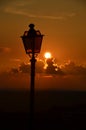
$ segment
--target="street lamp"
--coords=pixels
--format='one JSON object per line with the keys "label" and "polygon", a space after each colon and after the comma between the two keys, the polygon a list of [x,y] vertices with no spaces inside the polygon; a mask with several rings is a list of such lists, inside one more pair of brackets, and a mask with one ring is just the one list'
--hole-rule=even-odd
{"label": "street lamp", "polygon": [[34,111],[34,87],[35,73],[35,66],[36,58],[38,54],[39,53],[40,53],[42,42],[43,36],[40,32],[39,30],[35,30],[34,28],[34,24],[30,24],[29,27],[30,29],[29,30],[24,32],[23,36],[21,36],[23,43],[26,53],[27,54],[29,55],[31,63],[31,79],[30,94],[30,120],[31,130],[33,126]]}

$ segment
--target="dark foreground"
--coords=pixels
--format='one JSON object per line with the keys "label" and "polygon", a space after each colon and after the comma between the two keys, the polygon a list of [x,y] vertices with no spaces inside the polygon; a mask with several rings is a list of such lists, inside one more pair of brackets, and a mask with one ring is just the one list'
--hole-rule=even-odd
{"label": "dark foreground", "polygon": [[[37,91],[35,95],[35,107],[34,126],[34,130],[53,130],[76,130],[80,129],[82,130],[86,129],[86,92],[64,91]],[[13,130],[28,130],[30,129],[29,124],[29,92],[27,91],[0,91],[0,130],[10,129]]]}

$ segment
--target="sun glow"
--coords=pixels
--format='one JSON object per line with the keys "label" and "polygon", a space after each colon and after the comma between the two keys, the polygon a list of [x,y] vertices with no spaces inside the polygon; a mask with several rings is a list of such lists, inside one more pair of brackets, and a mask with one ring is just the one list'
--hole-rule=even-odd
{"label": "sun glow", "polygon": [[45,58],[48,59],[52,57],[50,52],[46,52],[44,55]]}

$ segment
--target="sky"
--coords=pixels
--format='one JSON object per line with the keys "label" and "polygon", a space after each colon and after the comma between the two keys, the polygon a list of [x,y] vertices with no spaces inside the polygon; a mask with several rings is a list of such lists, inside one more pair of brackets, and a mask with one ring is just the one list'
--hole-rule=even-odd
{"label": "sky", "polygon": [[43,39],[41,53],[39,54],[39,58],[42,58],[45,52],[47,51],[51,52],[53,56],[57,59],[58,63],[62,63],[68,60],[72,60],[78,63],[85,64],[86,64],[86,35],[85,37],[86,31],[86,1],[84,0],[1,0],[0,3],[0,54],[0,68],[2,69],[6,67],[16,66],[17,65],[21,62],[26,61],[28,62],[29,60],[28,56],[26,56],[20,36],[25,32],[23,31],[28,30],[28,26],[31,22],[35,24],[35,29],[40,29],[41,33],[45,35]]}
{"label": "sky", "polygon": [[[24,62],[28,63],[30,59],[29,58],[26,54],[23,46],[22,39],[19,37],[22,36],[25,30],[28,30],[28,26],[31,22],[35,24],[35,29],[40,30],[40,32],[45,35],[44,36],[42,44],[41,52],[38,56],[39,59],[43,59],[44,53],[48,51],[49,52],[51,52],[53,58],[55,58],[57,63],[58,64],[62,66],[65,63],[69,61],[73,61],[75,63],[79,65],[82,65],[86,67],[86,15],[86,1],[84,0],[1,0],[0,3],[0,71],[11,68],[16,67],[18,68],[21,63]],[[83,67],[81,66],[80,77],[72,78],[68,78],[68,74],[66,78],[63,77],[58,79],[58,75],[55,81],[54,78],[48,77],[39,77],[41,78],[39,83],[44,82],[49,79],[49,83],[51,80],[51,85],[53,84],[55,85],[57,81],[59,82],[59,86],[63,89],[65,83],[65,85],[68,90],[68,86],[72,85],[71,86],[71,89],[76,89],[78,88],[74,88],[72,87],[77,86],[80,84],[79,88],[77,89],[85,90],[85,78],[86,76],[81,76],[81,72],[83,71]],[[19,74],[18,75],[13,77],[12,74],[9,78],[9,73],[7,74],[3,72],[3,74],[0,74],[0,82],[2,85],[2,83],[4,79],[6,81],[5,85],[8,84],[8,86],[14,83],[14,82],[19,83],[21,87],[28,82],[27,77],[25,81],[25,77]],[[81,88],[82,82],[83,84],[83,88]],[[67,84],[68,79],[69,80],[69,84]],[[8,76],[9,80],[6,80]],[[84,69],[86,72],[86,68]],[[20,82],[21,80],[22,78],[22,82]],[[61,85],[63,79],[63,85],[62,83]],[[73,84],[71,85],[71,83],[75,83]],[[77,68],[76,65],[75,68]],[[68,68],[69,69],[72,67]],[[74,72],[76,71],[75,69]]]}

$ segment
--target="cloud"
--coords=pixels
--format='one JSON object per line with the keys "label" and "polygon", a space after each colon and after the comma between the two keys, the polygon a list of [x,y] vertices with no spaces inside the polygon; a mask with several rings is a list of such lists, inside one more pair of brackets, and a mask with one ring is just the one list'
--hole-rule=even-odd
{"label": "cloud", "polygon": [[56,16],[52,15],[42,15],[44,14],[39,15],[34,12],[35,13],[30,13],[30,9],[29,11],[27,7],[28,4],[28,8],[30,6],[31,2],[32,1],[24,1],[26,2],[23,1],[19,2],[21,1],[17,1],[15,2],[11,2],[6,5],[3,9],[5,13],[8,13],[20,15],[32,18],[46,19],[57,20],[64,20],[68,18],[66,17],[73,17],[77,14],[74,12],[72,12],[63,14],[59,13],[61,14]]}
{"label": "cloud", "polygon": [[47,66],[45,70],[46,75],[47,74],[49,74],[54,75],[52,74],[57,75],[62,75],[63,77],[64,74],[61,69],[57,66],[57,63],[56,65],[54,59],[51,58],[46,60],[46,64],[45,65],[47,64]]}
{"label": "cloud", "polygon": [[[44,64],[41,61],[36,64],[36,68],[35,85],[36,89],[55,89],[59,90],[57,89],[64,90],[86,90],[86,67],[80,66],[81,65],[76,65],[75,63],[71,61],[66,63],[63,68],[62,66],[60,69],[60,72],[54,75],[49,73],[50,74],[46,73],[46,75],[42,70]],[[19,67],[14,67],[7,71],[0,73],[0,89],[29,89],[30,85],[30,72],[31,68],[30,64],[21,63]],[[59,76],[61,75],[60,73],[61,71],[66,73],[64,74],[66,75]]]}
{"label": "cloud", "polygon": [[[19,67],[19,72],[24,73],[30,73],[31,69],[31,64],[30,63],[26,64],[25,63],[21,63]],[[35,68],[36,73],[43,73],[44,71],[43,66],[44,68],[44,64],[43,61],[40,60],[36,62],[36,70]]]}
{"label": "cloud", "polygon": [[38,18],[42,19],[40,18],[44,19],[48,19],[57,20],[61,20],[65,18],[62,16],[58,16],[44,15],[38,15],[29,13],[25,11],[19,10],[20,9],[16,10],[15,8],[10,7],[6,7],[4,11],[7,13],[8,13],[14,14],[21,15],[28,17],[34,18]]}
{"label": "cloud", "polygon": [[66,16],[61,15],[57,16],[47,15],[39,15],[33,14],[26,12],[25,12],[21,10],[16,10],[12,8],[8,7],[10,8],[6,8],[5,11],[7,13],[9,13],[21,15],[28,17],[35,18],[45,19],[58,20],[64,20],[68,17],[72,17],[76,16],[76,13],[71,13],[64,15]]}
{"label": "cloud", "polygon": [[66,64],[62,67],[61,68],[63,72],[67,75],[81,75],[86,76],[86,67],[84,67],[81,65],[77,65],[72,61],[68,61],[70,62],[64,63]]}
{"label": "cloud", "polygon": [[[78,75],[73,75],[57,76],[59,75],[55,76],[47,76],[43,74],[39,74],[41,75],[36,75],[35,78],[35,89],[38,90],[36,89],[40,90],[44,89],[45,90],[56,90],[54,89],[59,90],[85,90],[86,92],[86,80],[86,76],[84,76],[85,78],[81,78],[83,77]],[[13,68],[11,72],[12,73],[7,73],[5,72],[1,74],[0,75],[0,89],[5,89],[3,90],[7,89],[5,90],[11,89],[9,90],[16,89],[14,90],[21,89],[19,90],[24,89],[29,89],[30,87],[30,74],[26,73],[19,73],[17,69],[15,68]]]}
{"label": "cloud", "polygon": [[10,48],[6,47],[0,47],[0,54],[7,53],[8,53],[12,50]]}
{"label": "cloud", "polygon": [[30,73],[30,64],[28,64],[22,63],[21,65],[20,63],[19,70],[22,74],[23,73]]}

